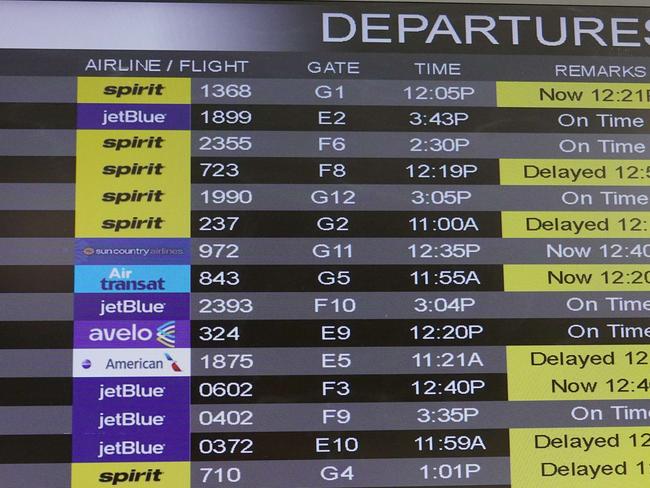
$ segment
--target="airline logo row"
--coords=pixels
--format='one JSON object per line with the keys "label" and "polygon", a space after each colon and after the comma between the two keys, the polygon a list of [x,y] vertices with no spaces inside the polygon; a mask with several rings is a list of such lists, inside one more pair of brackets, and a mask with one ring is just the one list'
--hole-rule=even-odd
{"label": "airline logo row", "polygon": [[77,129],[113,129],[122,130],[127,129],[144,130],[151,129],[174,130],[190,130],[191,126],[190,105],[172,105],[152,104],[148,105],[104,104],[77,104]]}
{"label": "airline logo row", "polygon": [[191,78],[151,77],[137,78],[131,77],[77,77],[77,103],[118,103],[167,104],[188,104],[192,103],[191,90]]}
{"label": "airline logo row", "polygon": [[137,264],[157,265],[191,264],[190,239],[158,238],[100,238],[96,239],[88,238],[84,239],[78,238],[75,242],[75,264],[82,265],[120,264],[124,265]]}
{"label": "airline logo row", "polygon": [[162,349],[185,348],[190,347],[189,331],[190,327],[188,320],[168,320],[148,321],[76,321],[74,328],[74,348],[79,349],[110,348],[155,348]]}
{"label": "airline logo row", "polygon": [[179,488],[190,487],[190,462],[145,462],[105,463],[72,463],[72,488],[79,488],[134,487]]}
{"label": "airline logo row", "polygon": [[150,265],[109,266],[93,265],[75,267],[74,288],[75,293],[190,293],[190,266],[176,265],[164,265],[158,266]]}
{"label": "airline logo row", "polygon": [[74,318],[79,321],[98,320],[172,320],[190,317],[190,293],[143,293],[142,292],[126,294],[89,293],[74,293]]}
{"label": "airline logo row", "polygon": [[76,349],[73,353],[73,378],[94,377],[179,377],[190,376],[191,370],[191,356],[189,348],[177,348],[172,351],[149,348],[129,348],[125,349]]}

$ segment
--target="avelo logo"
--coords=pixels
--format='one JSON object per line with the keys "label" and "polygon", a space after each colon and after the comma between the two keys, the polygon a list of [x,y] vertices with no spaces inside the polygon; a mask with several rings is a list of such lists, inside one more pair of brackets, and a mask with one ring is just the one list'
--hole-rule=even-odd
{"label": "avelo logo", "polygon": [[171,348],[175,347],[176,339],[176,325],[175,321],[169,321],[164,323],[156,328],[138,326],[138,323],[133,323],[129,326],[125,327],[94,327],[89,330],[88,339],[92,342],[151,342],[155,337],[155,340],[166,347]]}
{"label": "avelo logo", "polygon": [[157,336],[156,340],[160,343],[167,347],[171,348],[175,347],[176,337],[175,333],[176,331],[176,325],[175,321],[170,321],[163,324],[158,327],[156,332]]}

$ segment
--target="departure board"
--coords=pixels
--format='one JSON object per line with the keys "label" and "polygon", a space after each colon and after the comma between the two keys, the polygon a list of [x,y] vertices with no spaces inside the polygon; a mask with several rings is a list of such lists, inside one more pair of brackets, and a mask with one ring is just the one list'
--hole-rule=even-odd
{"label": "departure board", "polygon": [[403,488],[426,487],[505,488],[648,488],[650,476],[650,8],[342,2],[176,3],[7,1],[0,6],[0,488]]}

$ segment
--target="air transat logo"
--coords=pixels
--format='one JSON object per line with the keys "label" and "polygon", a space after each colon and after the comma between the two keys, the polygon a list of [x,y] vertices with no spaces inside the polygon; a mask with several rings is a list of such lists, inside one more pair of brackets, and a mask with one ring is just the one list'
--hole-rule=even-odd
{"label": "air transat logo", "polygon": [[156,340],[161,344],[169,348],[175,347],[176,339],[176,321],[169,321],[157,327],[156,333],[157,335]]}

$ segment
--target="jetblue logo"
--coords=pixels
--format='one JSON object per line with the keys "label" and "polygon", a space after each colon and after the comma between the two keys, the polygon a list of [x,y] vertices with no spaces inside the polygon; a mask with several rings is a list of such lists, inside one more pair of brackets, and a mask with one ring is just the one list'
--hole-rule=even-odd
{"label": "jetblue logo", "polygon": [[160,455],[164,454],[165,448],[165,443],[147,443],[136,440],[124,440],[113,443],[106,443],[102,441],[99,442],[99,449],[97,458],[101,459],[106,457],[135,455],[146,456]]}
{"label": "jetblue logo", "polygon": [[124,299],[113,302],[108,302],[105,300],[100,300],[100,311],[99,316],[102,316],[114,314],[161,314],[165,312],[166,302],[150,302],[138,299]]}

